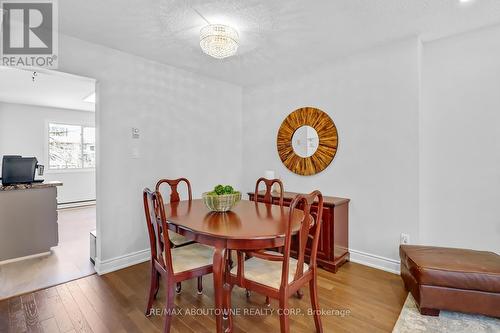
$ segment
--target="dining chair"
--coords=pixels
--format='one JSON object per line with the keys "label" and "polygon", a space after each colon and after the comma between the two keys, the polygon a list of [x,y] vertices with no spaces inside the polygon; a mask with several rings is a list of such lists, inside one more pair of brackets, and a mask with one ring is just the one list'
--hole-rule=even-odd
{"label": "dining chair", "polygon": [[[263,203],[273,204],[272,189],[274,184],[278,184],[280,188],[279,194],[280,194],[278,203],[280,207],[283,207],[284,201],[284,186],[280,179],[269,179],[262,177],[257,180],[255,187],[254,196],[255,202],[265,202]],[[265,183],[266,189],[263,198],[259,200],[259,188],[261,183]],[[266,297],[265,305],[270,306],[269,297]],[[297,295],[300,299],[302,296],[301,290],[297,291]],[[249,289],[245,291],[248,298],[250,295]],[[247,258],[251,256],[248,254]]]}
{"label": "dining chair", "polygon": [[[160,191],[163,183],[169,185],[170,189],[170,194],[169,203],[180,202],[180,195],[178,191],[178,187],[181,182],[184,182],[187,188],[188,200],[192,202],[192,194],[191,185],[188,179],[184,178],[179,178],[177,179],[162,179],[157,182],[155,188],[156,191]],[[170,230],[169,235],[170,243],[173,248],[184,246],[194,243],[183,236]],[[202,284],[202,277],[199,277],[198,284],[199,291],[201,294]],[[181,292],[182,286],[179,282],[176,287],[176,292],[179,293]]]}
{"label": "dining chair", "polygon": [[[280,309],[279,313],[281,333],[289,333],[289,310],[288,299],[305,285],[309,284],[311,303],[315,325],[317,332],[322,332],[322,328],[318,298],[317,281],[317,253],[321,227],[323,206],[323,197],[320,191],[315,191],[308,195],[298,194],[291,203],[289,215],[287,222],[283,253],[265,250],[255,251],[246,251],[252,258],[245,260],[243,252],[238,252],[237,266],[226,273],[226,279],[230,289],[226,293],[225,303],[229,311],[231,307],[231,290],[236,285],[278,300]],[[298,255],[297,259],[291,257],[292,228],[291,223],[294,209],[299,207],[305,212],[298,235]],[[306,246],[309,241],[312,241],[310,260],[306,264],[305,259]],[[317,200],[318,210],[311,213],[311,205]],[[232,315],[228,323],[232,328]]]}
{"label": "dining chair", "polygon": [[154,192],[147,188],[143,192],[143,200],[151,250],[151,279],[149,296],[145,313],[147,317],[150,316],[153,302],[157,295],[160,285],[160,276],[165,281],[166,297],[165,320],[164,333],[170,332],[171,323],[174,306],[174,286],[178,283],[182,281],[212,273],[213,271],[212,261],[213,255],[213,249],[207,246],[197,243],[192,244],[180,247],[172,247],[170,242],[168,224],[165,212],[163,199],[159,191]]}
{"label": "dining chair", "polygon": [[[269,179],[262,177],[257,180],[255,187],[254,196],[254,202],[262,202],[266,203],[271,204],[273,203],[272,190],[273,185],[277,183],[280,188],[279,206],[283,207],[284,199],[284,187],[282,182],[278,179]],[[266,185],[266,190],[263,199],[259,199],[259,187],[262,182]],[[233,267],[232,251],[228,249],[227,253],[229,266]],[[249,292],[247,289],[246,293],[247,297],[251,294]],[[266,299],[266,304],[269,304],[268,299]]]}
{"label": "dining chair", "polygon": [[[262,202],[266,203],[271,204],[273,203],[272,190],[272,186],[277,183],[280,188],[279,206],[283,207],[284,199],[284,187],[282,182],[278,179],[269,179],[262,177],[257,180],[255,187],[254,196],[254,202]],[[259,199],[259,187],[262,182],[266,185],[266,190],[263,199]],[[227,254],[229,266],[232,267],[233,265],[232,251],[228,249]],[[246,293],[247,297],[251,294],[249,292],[247,289]],[[266,304],[269,304],[268,299],[266,299]]]}
{"label": "dining chair", "polygon": [[[185,178],[181,178],[177,179],[163,179],[159,180],[156,184],[155,190],[161,192],[161,184],[168,184],[170,188],[170,198],[169,203],[180,202],[180,195],[178,191],[178,186],[181,182],[185,183],[187,188],[188,200],[192,202],[192,192],[190,182]],[[193,242],[189,240],[175,232],[170,232],[170,239],[173,247],[178,247],[191,243]]]}
{"label": "dining chair", "polygon": [[[254,193],[254,199],[256,202],[273,203],[272,190],[273,185],[277,183],[280,188],[280,192],[279,205],[283,207],[284,197],[284,187],[282,182],[278,179],[270,179],[264,178],[262,177],[257,180]],[[265,184],[266,188],[263,199],[259,201],[259,197],[258,195],[259,191],[259,187],[262,182]]]}

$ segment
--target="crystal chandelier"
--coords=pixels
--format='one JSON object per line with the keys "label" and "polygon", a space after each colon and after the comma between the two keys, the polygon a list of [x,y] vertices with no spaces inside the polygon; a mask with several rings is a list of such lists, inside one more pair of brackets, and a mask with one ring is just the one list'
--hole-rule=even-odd
{"label": "crystal chandelier", "polygon": [[209,24],[201,29],[200,34],[200,47],[202,48],[203,52],[217,59],[222,59],[234,55],[238,49],[239,43],[239,36],[237,31],[233,28],[225,25],[217,24]]}

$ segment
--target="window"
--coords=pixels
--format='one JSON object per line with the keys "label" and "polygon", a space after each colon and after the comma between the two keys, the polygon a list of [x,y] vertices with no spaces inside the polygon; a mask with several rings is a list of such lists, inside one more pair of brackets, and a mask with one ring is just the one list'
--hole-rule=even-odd
{"label": "window", "polygon": [[49,123],[49,141],[48,145],[49,159],[49,169],[70,169],[95,168],[95,128],[77,125],[70,125],[53,123]]}

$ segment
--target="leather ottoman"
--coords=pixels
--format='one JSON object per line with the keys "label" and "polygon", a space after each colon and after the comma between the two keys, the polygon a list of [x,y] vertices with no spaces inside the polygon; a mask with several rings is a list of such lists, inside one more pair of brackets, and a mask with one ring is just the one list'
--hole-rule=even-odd
{"label": "leather ottoman", "polygon": [[411,292],[416,302],[421,314],[435,316],[439,315],[440,310],[445,310],[479,314],[496,317],[500,317],[500,256],[491,252],[424,246],[400,245],[401,275],[407,290]]}

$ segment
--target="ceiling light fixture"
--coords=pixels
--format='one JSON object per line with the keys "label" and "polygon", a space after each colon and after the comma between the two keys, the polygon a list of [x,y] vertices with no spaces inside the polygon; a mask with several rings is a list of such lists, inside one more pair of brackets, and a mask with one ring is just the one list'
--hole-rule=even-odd
{"label": "ceiling light fixture", "polygon": [[239,45],[239,36],[237,30],[229,26],[220,24],[209,24],[201,29],[200,34],[200,46],[203,52],[215,58],[220,59],[232,56],[236,53]]}

